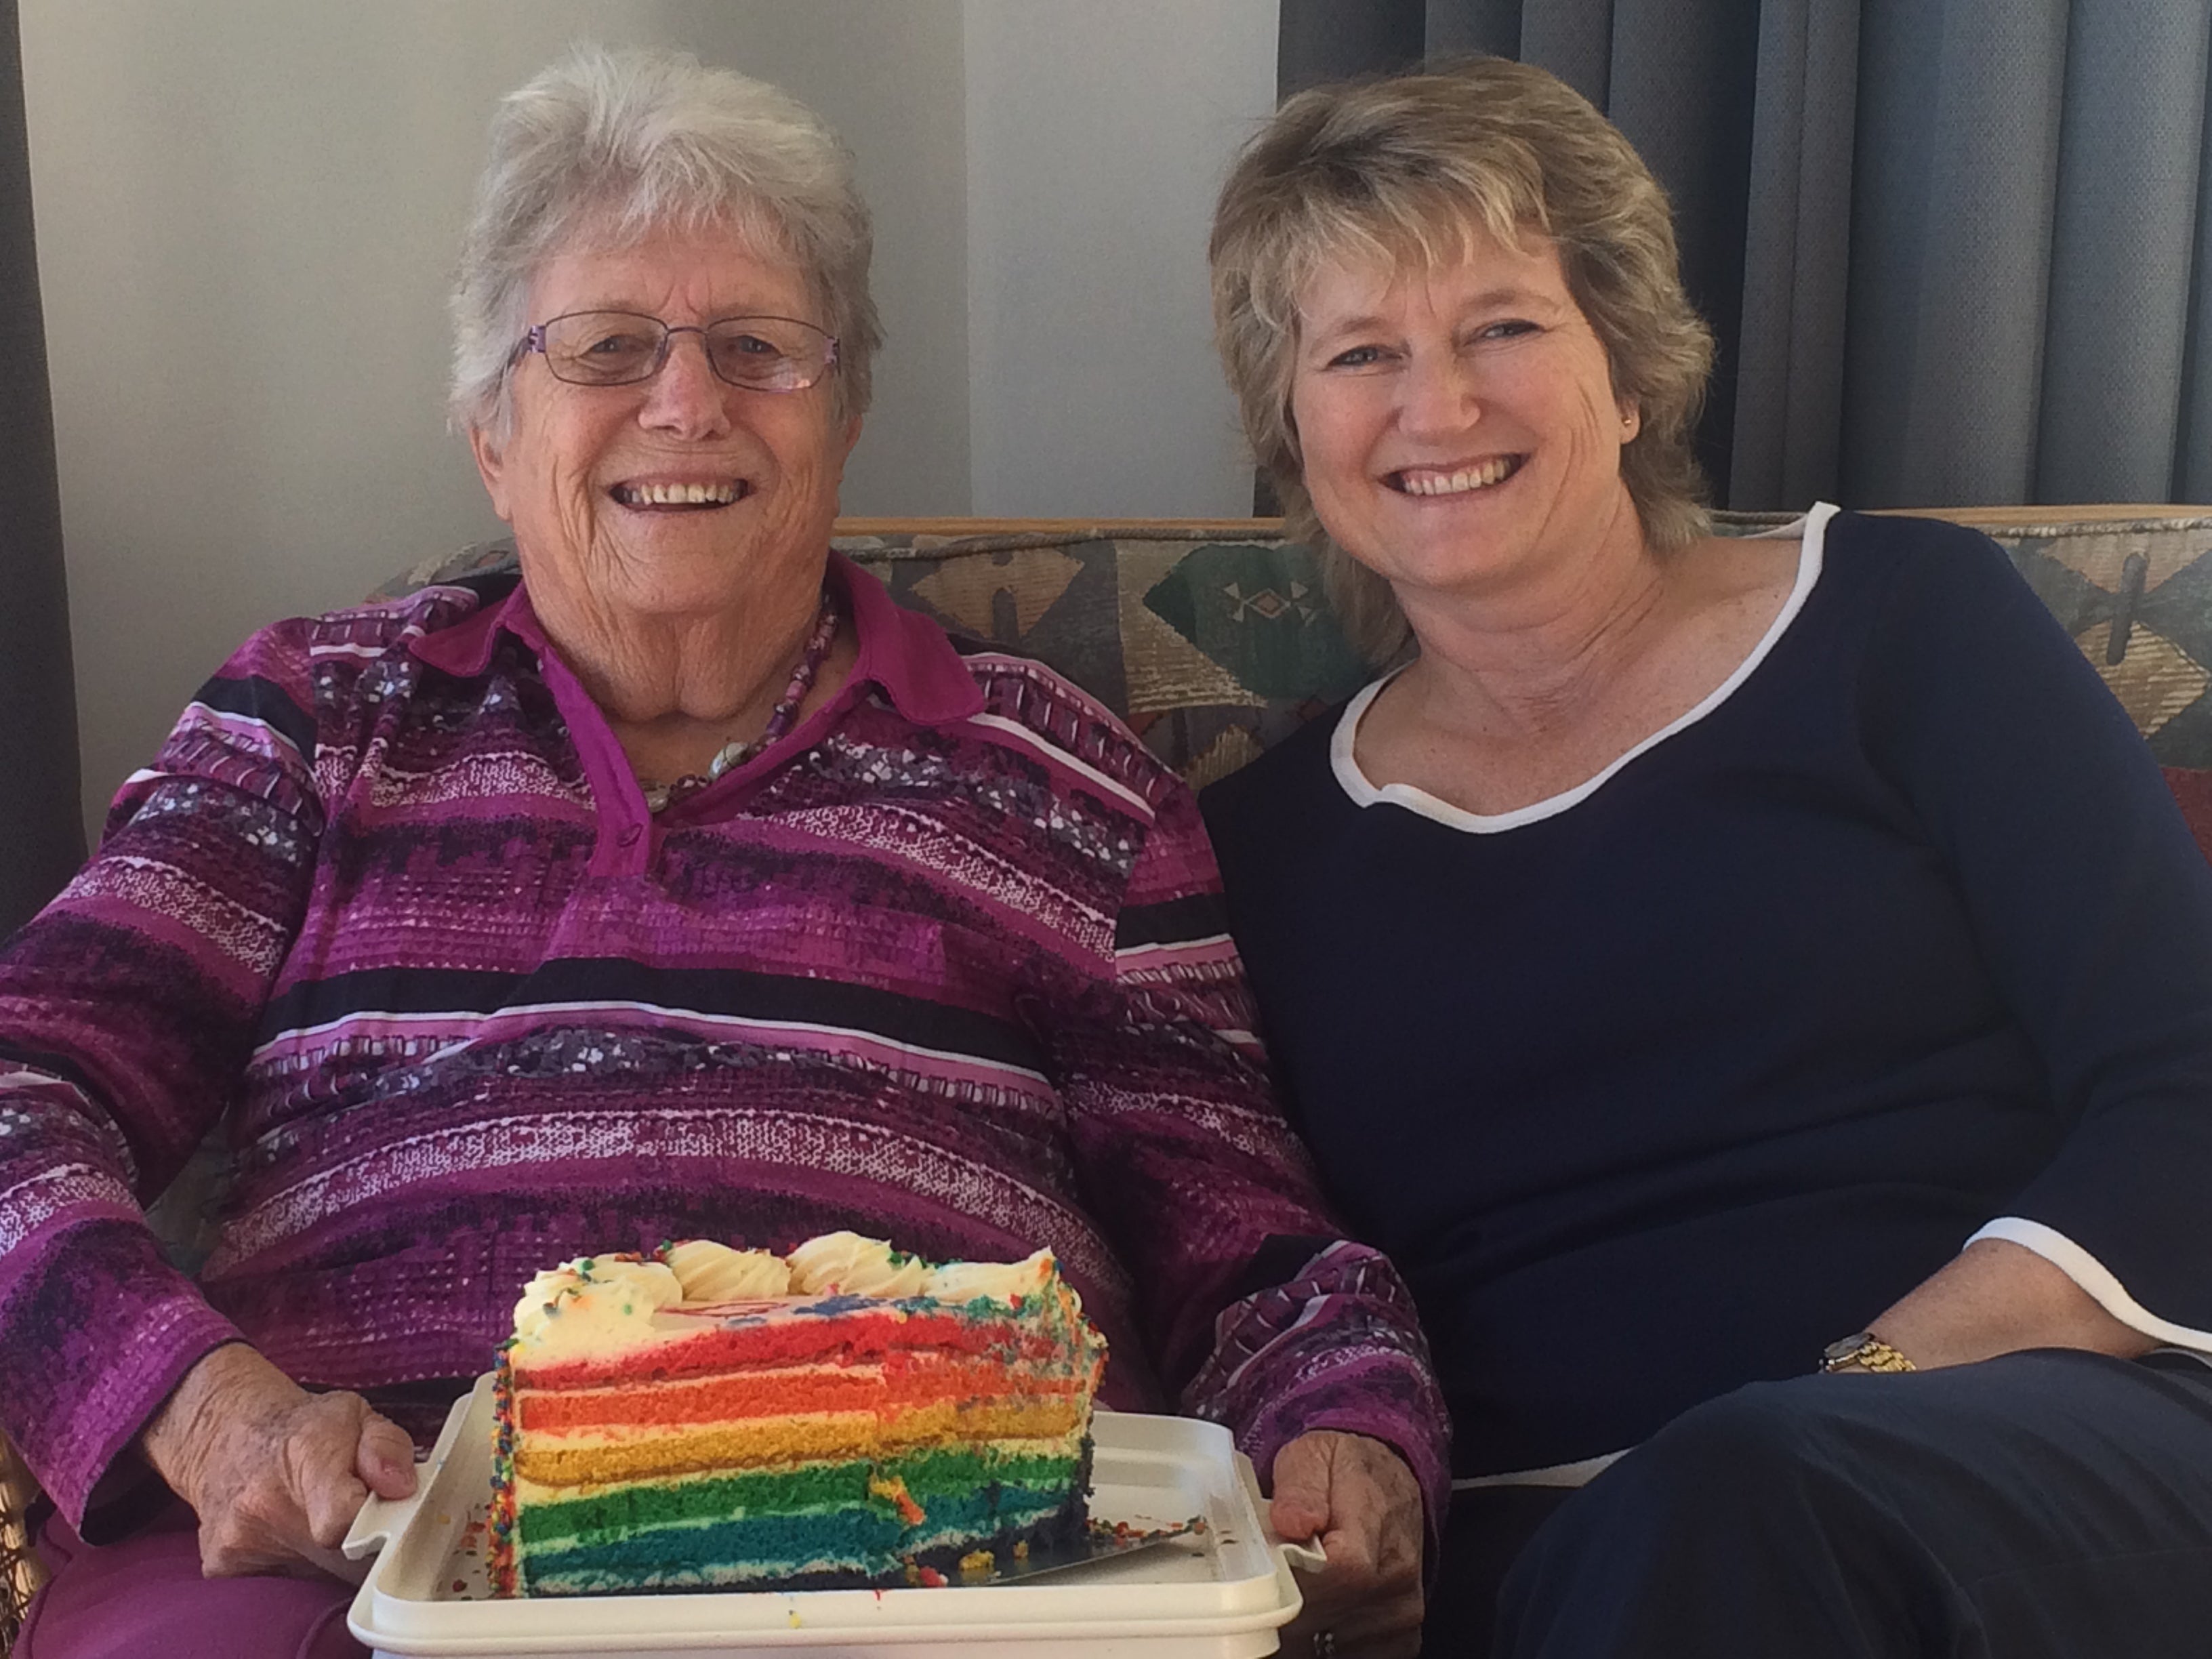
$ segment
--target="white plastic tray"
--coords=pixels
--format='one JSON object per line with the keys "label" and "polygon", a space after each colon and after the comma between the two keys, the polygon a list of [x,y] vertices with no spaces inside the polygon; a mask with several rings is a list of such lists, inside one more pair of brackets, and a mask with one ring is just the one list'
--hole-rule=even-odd
{"label": "white plastic tray", "polygon": [[1190,1419],[1101,1412],[1094,1420],[1093,1519],[1153,1528],[1203,1516],[1207,1528],[1189,1541],[1086,1568],[1070,1578],[975,1587],[494,1599],[487,1590],[481,1543],[489,1486],[490,1377],[454,1407],[413,1498],[365,1505],[343,1548],[350,1559],[382,1552],[351,1605],[349,1628],[380,1656],[500,1656],[501,1659],[574,1659],[594,1654],[641,1659],[692,1659],[780,1648],[830,1649],[808,1659],[947,1659],[950,1645],[988,1646],[989,1659],[1071,1659],[1076,1655],[1126,1655],[1130,1659],[1252,1659],[1277,1650],[1277,1628],[1296,1615],[1301,1598],[1289,1565],[1318,1565],[1316,1553],[1269,1534],[1254,1473],[1222,1427]]}

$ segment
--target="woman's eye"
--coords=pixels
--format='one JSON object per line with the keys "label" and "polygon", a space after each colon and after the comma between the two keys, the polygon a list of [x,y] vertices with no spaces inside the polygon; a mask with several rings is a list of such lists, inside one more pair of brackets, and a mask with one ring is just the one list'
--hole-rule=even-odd
{"label": "woman's eye", "polygon": [[1327,367],[1330,369],[1356,372],[1376,369],[1387,366],[1389,356],[1382,347],[1370,345],[1362,345],[1342,351],[1329,358]]}
{"label": "woman's eye", "polygon": [[617,332],[592,337],[586,341],[579,355],[591,356],[623,356],[649,353],[655,349],[655,343],[642,334],[635,332]]}
{"label": "woman's eye", "polygon": [[1486,325],[1478,331],[1476,338],[1486,340],[1512,338],[1536,331],[1538,325],[1526,319],[1504,319]]}

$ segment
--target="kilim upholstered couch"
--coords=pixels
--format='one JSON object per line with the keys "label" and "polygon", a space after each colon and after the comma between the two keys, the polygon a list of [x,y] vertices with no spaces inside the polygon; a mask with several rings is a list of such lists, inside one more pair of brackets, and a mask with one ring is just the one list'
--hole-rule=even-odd
{"label": "kilim upholstered couch", "polygon": [[[1198,787],[1227,773],[1369,678],[1326,610],[1312,550],[1284,539],[1279,521],[844,520],[836,545],[886,580],[895,598],[957,632],[988,640],[1048,661],[1121,714],[1157,752]],[[2044,507],[1937,510],[1991,534],[2093,660],[2168,768],[2212,768],[2212,507]],[[512,562],[510,546],[495,541],[423,563],[380,591],[393,595],[425,582]],[[1786,522],[1788,515],[1720,514],[1720,529],[1738,533]]]}
{"label": "kilim upholstered couch", "polygon": [[[1047,660],[1124,716],[1152,749],[1198,787],[1232,770],[1368,678],[1326,609],[1312,550],[1285,540],[1276,520],[1091,522],[947,520],[842,520],[838,546],[885,580],[894,597],[957,632],[986,638]],[[2161,761],[2201,842],[2212,848],[2212,508],[2107,507],[1943,510],[1992,534],[2105,678]],[[204,1261],[219,1217],[224,1155],[210,1145],[155,1207],[155,1222],[180,1263]],[[0,1653],[36,1570],[21,1561],[28,1484],[0,1442]],[[427,561],[380,590],[385,595],[512,561],[511,547],[494,542]],[[1766,528],[1781,518],[1723,514],[1724,531]]]}

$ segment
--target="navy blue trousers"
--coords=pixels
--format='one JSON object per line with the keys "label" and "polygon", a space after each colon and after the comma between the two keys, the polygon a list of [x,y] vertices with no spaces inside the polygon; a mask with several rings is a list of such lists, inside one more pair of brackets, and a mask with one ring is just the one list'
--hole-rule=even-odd
{"label": "navy blue trousers", "polygon": [[2179,1355],[2134,1363],[2054,1349],[1912,1375],[1815,1376],[1750,1386],[1687,1413],[1577,1493],[1474,1492],[1455,1503],[1425,1638],[1424,1659],[2161,1659],[2212,1655],[2212,1370]]}

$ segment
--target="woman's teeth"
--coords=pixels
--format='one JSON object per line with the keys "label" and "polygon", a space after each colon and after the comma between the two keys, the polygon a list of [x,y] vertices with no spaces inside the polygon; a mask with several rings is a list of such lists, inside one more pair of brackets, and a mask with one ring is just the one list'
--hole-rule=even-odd
{"label": "woman's teeth", "polygon": [[634,507],[648,506],[726,505],[738,499],[739,487],[734,481],[713,483],[626,483],[617,485],[612,493],[621,504]]}
{"label": "woman's teeth", "polygon": [[1431,470],[1405,470],[1397,474],[1400,485],[1404,493],[1428,496],[1462,493],[1486,488],[1502,481],[1517,469],[1518,461],[1514,458],[1499,457],[1469,468],[1449,473]]}

